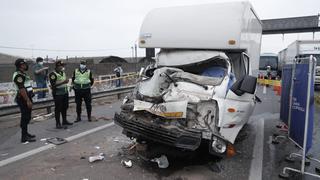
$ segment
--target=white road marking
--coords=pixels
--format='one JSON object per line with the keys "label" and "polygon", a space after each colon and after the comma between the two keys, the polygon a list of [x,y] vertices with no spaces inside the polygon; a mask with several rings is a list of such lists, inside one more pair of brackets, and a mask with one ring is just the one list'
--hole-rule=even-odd
{"label": "white road marking", "polygon": [[[43,146],[26,152],[9,158],[4,160],[0,161],[0,167],[7,165],[20,160],[31,156],[41,152],[52,148],[56,146],[57,145],[52,144],[48,144],[48,145]],[[84,132],[78,134],[67,138],[64,138],[69,142],[85,136],[91,134],[109,127],[114,125],[113,121],[112,123],[106,124],[102,126],[94,128]]]}
{"label": "white road marking", "polygon": [[251,162],[251,164],[249,176],[249,180],[261,180],[262,178],[263,161],[264,137],[264,118],[257,120],[256,134],[254,147],[253,154],[253,158]]}
{"label": "white road marking", "polygon": [[267,89],[265,85],[263,88],[263,94],[266,94],[267,93]]}

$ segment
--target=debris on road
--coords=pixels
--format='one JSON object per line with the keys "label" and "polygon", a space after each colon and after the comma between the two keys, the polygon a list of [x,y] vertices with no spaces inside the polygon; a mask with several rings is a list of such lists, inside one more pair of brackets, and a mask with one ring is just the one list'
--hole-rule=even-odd
{"label": "debris on road", "polygon": [[96,161],[100,161],[104,159],[105,157],[103,153],[98,154],[100,155],[94,156],[90,156],[89,159],[90,164],[91,163]]}
{"label": "debris on road", "polygon": [[81,155],[80,159],[86,159],[86,157],[82,156]]}
{"label": "debris on road", "polygon": [[126,162],[126,160],[122,160],[121,163],[123,165],[127,168],[131,168],[133,165],[131,160],[127,160]]}
{"label": "debris on road", "polygon": [[136,150],[135,147],[136,149],[137,143],[132,143],[127,146],[125,147],[122,147],[123,152],[127,155],[131,155],[135,154]]}
{"label": "debris on road", "polygon": [[99,146],[95,146],[94,148],[99,150],[101,148]]}
{"label": "debris on road", "polygon": [[63,138],[56,137],[54,138],[50,138],[46,139],[47,143],[56,144],[54,145],[59,145],[69,142]]}
{"label": "debris on road", "polygon": [[98,120],[102,120],[109,121],[113,119],[109,117],[108,117],[100,117],[96,119]]}
{"label": "debris on road", "polygon": [[42,115],[44,114],[35,115],[37,116],[32,119],[34,122],[39,122],[49,119],[51,117],[53,117],[54,113],[48,113],[50,114],[46,114]]}
{"label": "debris on road", "polygon": [[159,158],[155,158],[150,160],[152,162],[156,162],[158,163],[158,167],[161,168],[165,169],[163,168],[168,168],[169,166],[169,162],[166,156],[165,155],[161,155]]}

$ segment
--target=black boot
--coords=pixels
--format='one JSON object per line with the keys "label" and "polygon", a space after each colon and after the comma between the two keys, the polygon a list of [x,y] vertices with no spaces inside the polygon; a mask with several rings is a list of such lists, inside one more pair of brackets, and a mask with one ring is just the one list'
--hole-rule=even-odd
{"label": "black boot", "polygon": [[73,125],[73,123],[69,122],[66,120],[61,124],[64,125]]}
{"label": "black boot", "polygon": [[87,114],[88,118],[88,121],[91,122],[92,121],[91,116],[91,112],[89,110]]}
{"label": "black boot", "polygon": [[37,136],[35,135],[34,135],[27,133],[27,137],[31,138],[35,138]]}
{"label": "black boot", "polygon": [[57,123],[56,125],[56,129],[62,129],[62,127],[60,123]]}
{"label": "black boot", "polygon": [[36,139],[28,137],[29,136],[23,136],[21,139],[21,143],[31,142],[35,142],[36,140]]}

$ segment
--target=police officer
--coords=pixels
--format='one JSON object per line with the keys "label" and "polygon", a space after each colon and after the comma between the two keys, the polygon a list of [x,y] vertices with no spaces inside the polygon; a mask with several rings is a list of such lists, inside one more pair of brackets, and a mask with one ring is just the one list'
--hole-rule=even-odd
{"label": "police officer", "polygon": [[[51,72],[49,75],[50,82],[52,90],[52,94],[54,99],[55,107],[55,113],[56,127],[57,129],[66,128],[67,125],[72,125],[73,123],[68,122],[66,118],[67,114],[67,111],[69,103],[68,91],[68,87],[67,85],[69,80],[67,79],[65,71],[64,64],[62,61],[57,61],[55,64],[55,71]],[[62,116],[62,124],[61,126],[60,117],[60,113]]]}
{"label": "police officer", "polygon": [[33,95],[32,82],[30,78],[26,73],[28,69],[28,65],[25,61],[24,59],[17,59],[15,62],[16,70],[13,75],[13,80],[14,84],[17,94],[15,100],[17,103],[20,109],[21,113],[21,119],[20,123],[21,131],[21,142],[23,143],[36,141],[35,138],[37,136],[28,133],[28,125],[31,119],[32,105],[32,99]]}
{"label": "police officer", "polygon": [[118,78],[120,79],[116,79],[116,87],[120,87],[121,85],[121,81],[120,77],[121,77],[123,73],[123,68],[122,70],[121,64],[117,64],[117,66],[114,70],[115,73],[117,78]]}
{"label": "police officer", "polygon": [[91,113],[92,109],[91,102],[91,86],[93,85],[94,81],[93,76],[92,78],[92,73],[86,66],[86,60],[81,60],[79,68],[78,68],[74,70],[72,79],[74,91],[75,91],[75,98],[76,106],[77,118],[75,122],[80,122],[81,120],[81,113],[82,99],[85,101],[88,119],[88,121],[91,121]]}

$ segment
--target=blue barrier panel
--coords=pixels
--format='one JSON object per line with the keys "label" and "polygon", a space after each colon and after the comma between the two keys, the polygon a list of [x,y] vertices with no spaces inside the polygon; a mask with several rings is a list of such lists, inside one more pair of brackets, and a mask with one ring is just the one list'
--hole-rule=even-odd
{"label": "blue barrier panel", "polygon": [[[302,148],[303,147],[304,139],[305,120],[306,112],[307,93],[308,83],[308,76],[309,64],[297,64],[296,67],[294,77],[293,92],[291,112],[291,117],[289,131],[289,137],[297,144]],[[309,120],[308,127],[307,140],[306,153],[311,148],[312,144],[313,125],[314,105],[313,97],[314,95],[314,86],[313,79],[312,77],[310,97]]]}
{"label": "blue barrier panel", "polygon": [[289,64],[288,65],[284,65],[282,70],[282,74],[281,87],[282,87],[281,92],[280,111],[280,119],[287,125],[288,125],[289,119],[289,102],[291,85],[292,73],[293,64]]}

